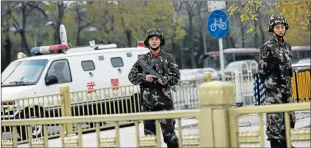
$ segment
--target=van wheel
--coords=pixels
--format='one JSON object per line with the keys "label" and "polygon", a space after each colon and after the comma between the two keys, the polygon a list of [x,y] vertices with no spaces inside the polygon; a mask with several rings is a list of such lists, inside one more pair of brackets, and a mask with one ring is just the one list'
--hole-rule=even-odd
{"label": "van wheel", "polygon": [[[43,125],[31,125],[31,132],[32,138],[36,138],[43,137],[44,131]],[[34,114],[34,109],[30,109],[30,116],[28,111],[26,111],[26,117],[22,117],[21,119],[35,119],[42,118],[42,114],[40,117],[39,112],[40,111],[43,115],[43,110],[41,107],[40,110],[38,109],[35,110],[36,114]],[[20,141],[27,140],[28,140],[28,133],[27,126],[20,126],[18,127],[17,128],[17,132],[20,136]]]}

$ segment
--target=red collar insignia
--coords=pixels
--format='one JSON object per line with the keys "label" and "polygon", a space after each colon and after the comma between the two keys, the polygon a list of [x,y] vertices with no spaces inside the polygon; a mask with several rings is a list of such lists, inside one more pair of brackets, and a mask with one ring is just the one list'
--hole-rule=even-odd
{"label": "red collar insignia", "polygon": [[154,55],[151,51],[150,53],[150,56],[153,57],[154,56],[155,57],[160,56],[161,52],[155,53]]}

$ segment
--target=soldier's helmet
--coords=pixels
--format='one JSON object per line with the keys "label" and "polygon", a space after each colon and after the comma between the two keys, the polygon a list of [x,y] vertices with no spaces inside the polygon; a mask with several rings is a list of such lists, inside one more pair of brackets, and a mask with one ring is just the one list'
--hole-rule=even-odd
{"label": "soldier's helmet", "polygon": [[158,37],[159,38],[161,42],[160,41],[160,46],[164,46],[165,44],[165,39],[163,35],[163,32],[158,28],[150,28],[146,33],[145,39],[144,42],[145,47],[149,47],[149,42],[148,42],[150,38],[154,37]]}
{"label": "soldier's helmet", "polygon": [[288,30],[289,28],[289,26],[285,18],[286,17],[280,16],[271,16],[269,23],[269,27],[268,31],[271,32],[273,32],[273,29],[275,25],[280,24],[281,24],[285,25],[285,29]]}

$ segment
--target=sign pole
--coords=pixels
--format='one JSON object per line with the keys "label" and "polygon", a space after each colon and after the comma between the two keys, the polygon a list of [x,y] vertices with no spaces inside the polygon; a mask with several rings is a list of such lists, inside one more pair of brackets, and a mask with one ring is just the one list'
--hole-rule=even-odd
{"label": "sign pole", "polygon": [[225,81],[224,72],[224,60],[223,45],[223,39],[221,38],[219,38],[219,49],[220,63],[221,73],[222,81]]}
{"label": "sign pole", "polygon": [[221,69],[220,72],[222,79],[222,81],[225,81],[224,66],[224,61],[223,42],[223,38],[226,37],[229,31],[230,27],[229,18],[227,13],[223,10],[214,10],[209,16],[207,22],[206,21],[206,26],[212,37],[217,38],[219,42],[219,46],[220,68]]}

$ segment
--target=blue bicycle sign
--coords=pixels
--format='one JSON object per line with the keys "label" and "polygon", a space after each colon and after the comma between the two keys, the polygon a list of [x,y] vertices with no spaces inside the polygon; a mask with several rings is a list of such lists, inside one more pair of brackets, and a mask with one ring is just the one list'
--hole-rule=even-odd
{"label": "blue bicycle sign", "polygon": [[217,19],[219,18],[214,18],[214,22],[212,23],[210,27],[211,31],[216,31],[217,27],[218,28],[222,30],[226,30],[227,28],[226,22],[224,22],[223,23],[222,18]]}
{"label": "blue bicycle sign", "polygon": [[228,17],[227,13],[222,10],[215,10],[210,14],[206,23],[206,26],[212,37],[213,36],[215,38],[223,38],[228,34],[230,26]]}

